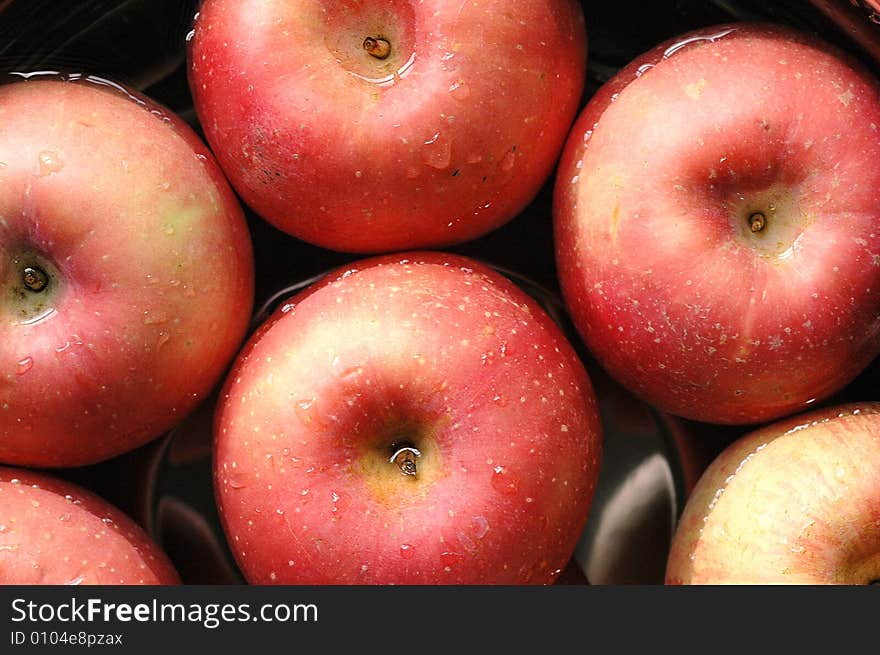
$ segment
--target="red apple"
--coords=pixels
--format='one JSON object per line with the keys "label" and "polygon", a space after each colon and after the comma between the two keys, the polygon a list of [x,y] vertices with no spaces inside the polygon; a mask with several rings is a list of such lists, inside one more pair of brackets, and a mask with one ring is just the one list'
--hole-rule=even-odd
{"label": "red apple", "polygon": [[35,584],[70,585],[90,584],[167,585],[179,584],[178,576],[169,560],[136,523],[104,500],[77,486],[37,472],[0,466],[0,584],[31,585]]}
{"label": "red apple", "polygon": [[472,239],[504,224],[528,204],[552,171],[580,102],[586,64],[586,36],[580,4],[573,0],[486,0],[482,2],[356,0],[297,0],[269,3],[258,0],[205,0],[197,17],[190,52],[190,85],[204,132],[233,186],[255,211],[284,231],[323,247],[352,252],[373,252],[444,246]]}
{"label": "red apple", "polygon": [[551,583],[568,563],[586,518],[598,468],[601,430],[592,388],[584,367],[558,327],[533,300],[503,276],[467,258],[439,253],[416,253],[363,261],[331,274],[281,307],[249,342],[227,380],[215,423],[215,486],[226,534],[244,575],[251,583],[342,584],[390,584]]}
{"label": "red apple", "polygon": [[141,99],[130,97],[108,83],[32,78],[0,89],[0,461],[27,466],[75,466],[105,459],[146,442],[183,418],[221,377],[244,336],[252,304],[253,266],[249,235],[237,200],[205,147],[182,121]]}
{"label": "red apple", "polygon": [[714,461],[701,479],[686,506],[673,541],[666,572],[666,582],[680,584],[865,584],[880,580],[880,403],[863,403],[826,408],[763,427],[735,442]]}
{"label": "red apple", "polygon": [[758,423],[798,411],[842,388],[880,352],[880,86],[859,64],[810,36],[775,26],[727,25],[688,34],[635,60],[594,96],[575,126],[560,164],[554,198],[555,232],[559,277],[573,320],[592,352],[614,377],[652,404],[671,413],[710,423]]}

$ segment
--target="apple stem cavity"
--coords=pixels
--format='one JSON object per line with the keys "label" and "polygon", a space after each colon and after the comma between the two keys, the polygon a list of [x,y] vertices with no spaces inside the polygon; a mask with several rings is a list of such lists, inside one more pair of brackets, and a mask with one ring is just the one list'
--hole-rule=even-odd
{"label": "apple stem cavity", "polygon": [[766,225],[766,219],[765,215],[761,212],[755,212],[750,215],[749,220],[750,229],[752,233],[757,233],[763,230]]}
{"label": "apple stem cavity", "polygon": [[389,461],[398,465],[403,475],[412,476],[417,475],[417,468],[416,459],[421,456],[421,452],[416,448],[409,446],[405,446],[397,449],[391,457]]}
{"label": "apple stem cavity", "polygon": [[367,37],[363,42],[363,47],[369,54],[378,59],[385,59],[390,55],[391,49],[391,45],[389,41],[380,37]]}
{"label": "apple stem cavity", "polygon": [[25,267],[22,272],[22,281],[26,289],[32,292],[37,293],[44,291],[47,287],[49,282],[49,277],[46,272],[39,268],[35,267]]}

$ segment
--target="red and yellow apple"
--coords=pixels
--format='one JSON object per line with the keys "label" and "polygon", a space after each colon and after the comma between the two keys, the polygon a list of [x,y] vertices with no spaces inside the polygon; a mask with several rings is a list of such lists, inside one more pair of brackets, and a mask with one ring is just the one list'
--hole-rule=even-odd
{"label": "red and yellow apple", "polygon": [[880,402],[830,407],[801,415],[760,428],[730,445],[707,469],[687,503],[673,541],[666,571],[667,584],[866,584],[880,580]]}
{"label": "red and yellow apple", "polygon": [[560,164],[554,195],[555,233],[559,279],[573,319],[591,352],[616,379],[653,405],[671,413],[706,422],[739,424],[763,422],[799,411],[841,389],[880,353],[880,85],[862,66],[813,37],[776,26],[739,24],[704,29],[664,44],[631,63],[593,97],[573,129]]}
{"label": "red and yellow apple", "polygon": [[568,563],[586,519],[601,453],[601,428],[591,385],[584,367],[560,329],[534,301],[505,277],[467,258],[439,253],[416,253],[366,260],[335,272],[285,303],[251,338],[228,377],[215,418],[215,487],[222,519],[231,548],[248,582],[262,584],[549,584]]}
{"label": "red and yellow apple", "polygon": [[258,214],[289,234],[330,249],[355,252],[376,252],[451,245],[480,236],[512,218],[530,202],[552,171],[581,100],[586,64],[586,34],[580,4],[574,0],[487,0],[479,2],[389,0],[297,0],[267,3],[260,0],[205,0],[196,19],[190,54],[190,86],[206,137],[235,189]]}
{"label": "red and yellow apple", "polygon": [[40,584],[63,585],[179,585],[179,578],[170,561],[137,524],[104,500],[78,486],[41,473],[16,468],[0,467],[0,584],[31,585]]}
{"label": "red and yellow apple", "polygon": [[65,81],[36,78],[0,87],[0,375],[0,462],[29,466],[72,466],[93,463],[139,446],[181,420],[220,379],[244,337],[252,304],[253,268],[250,238],[239,204],[206,147],[182,121],[146,101],[100,80]]}

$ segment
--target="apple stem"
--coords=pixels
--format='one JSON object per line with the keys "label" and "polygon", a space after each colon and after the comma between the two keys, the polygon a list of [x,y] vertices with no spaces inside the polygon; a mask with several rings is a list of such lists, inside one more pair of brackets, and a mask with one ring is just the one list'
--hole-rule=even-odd
{"label": "apple stem", "polygon": [[49,280],[48,276],[44,271],[39,268],[33,267],[26,267],[22,272],[22,282],[27,289],[33,292],[41,292],[47,287]]}
{"label": "apple stem", "polygon": [[391,49],[391,45],[389,41],[380,37],[367,37],[363,42],[363,48],[372,56],[379,59],[385,59],[389,56]]}
{"label": "apple stem", "polygon": [[764,214],[760,212],[753,212],[749,218],[750,228],[751,232],[755,233],[759,232],[763,230],[766,224],[766,218]]}
{"label": "apple stem", "polygon": [[389,461],[397,464],[403,474],[409,476],[415,476],[417,472],[416,458],[421,456],[420,451],[413,447],[406,446],[398,449],[392,456]]}

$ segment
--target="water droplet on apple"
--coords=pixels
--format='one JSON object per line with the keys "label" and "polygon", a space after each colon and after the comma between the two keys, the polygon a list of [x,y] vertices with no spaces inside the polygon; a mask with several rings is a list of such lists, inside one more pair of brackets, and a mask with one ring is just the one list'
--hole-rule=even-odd
{"label": "water droplet on apple", "polygon": [[42,177],[61,171],[64,167],[64,163],[59,157],[57,153],[53,151],[43,151],[38,154],[39,166],[39,175]]}
{"label": "water droplet on apple", "polygon": [[518,478],[505,467],[499,465],[494,467],[492,479],[492,486],[498,492],[508,496],[515,495],[518,491]]}
{"label": "water droplet on apple", "polygon": [[736,28],[728,28],[719,32],[704,34],[698,34],[679,41],[667,48],[664,52],[662,58],[667,59],[683,48],[691,44],[703,41],[714,42],[736,31]]}
{"label": "water droplet on apple", "polygon": [[29,371],[30,371],[33,366],[33,358],[29,356],[18,361],[17,366],[16,375],[23,375]]}
{"label": "water droplet on apple", "polygon": [[441,57],[441,66],[445,71],[449,72],[453,72],[459,68],[459,63],[456,58],[455,53],[451,52],[445,52]]}
{"label": "water droplet on apple", "polygon": [[456,100],[463,101],[468,98],[470,94],[470,90],[467,84],[463,81],[455,81],[450,87],[449,90],[450,95]]}
{"label": "water droplet on apple", "polygon": [[346,368],[339,374],[340,382],[345,383],[355,383],[362,374],[364,370],[364,365],[357,365]]}
{"label": "water droplet on apple", "polygon": [[227,485],[232,489],[243,489],[246,485],[242,480],[229,476],[227,479]]}
{"label": "water droplet on apple", "polygon": [[534,576],[534,571],[533,566],[531,567],[524,565],[520,568],[519,573],[520,579],[522,584],[529,584]]}
{"label": "water droplet on apple", "polygon": [[83,346],[83,342],[77,337],[75,336],[70,340],[68,340],[63,344],[55,348],[56,355],[60,356],[70,354],[73,352],[75,347]]}
{"label": "water droplet on apple", "polygon": [[458,541],[469,553],[474,554],[477,550],[477,545],[467,534],[460,530],[457,534]]}
{"label": "water droplet on apple", "polygon": [[451,162],[451,141],[437,132],[432,138],[424,142],[422,152],[422,159],[425,164],[433,168],[440,170],[448,168]]}
{"label": "water droplet on apple", "polygon": [[500,169],[505,172],[509,172],[513,169],[515,162],[515,155],[512,151],[508,151],[501,160],[500,165]]}
{"label": "water droplet on apple", "polygon": [[471,526],[473,537],[479,540],[483,538],[487,533],[489,529],[489,522],[484,516],[478,516],[473,518]]}
{"label": "water droplet on apple", "polygon": [[146,325],[163,324],[168,321],[168,316],[163,310],[145,310],[143,322]]}
{"label": "water droplet on apple", "polygon": [[440,556],[441,563],[444,567],[448,567],[450,568],[462,562],[465,558],[464,554],[459,553],[452,551],[444,551]]}
{"label": "water droplet on apple", "polygon": [[409,544],[405,543],[401,545],[399,551],[401,558],[409,560],[413,558],[415,554],[415,550],[413,546]]}
{"label": "water droplet on apple", "polygon": [[166,332],[160,332],[160,333],[157,339],[156,350],[160,349],[167,344],[170,339],[170,334]]}
{"label": "water droplet on apple", "polygon": [[656,65],[651,63],[647,63],[640,66],[636,71],[635,76],[638,78]]}
{"label": "water droplet on apple", "polygon": [[335,491],[331,491],[331,513],[334,518],[338,518],[347,505],[346,499]]}
{"label": "water droplet on apple", "polygon": [[294,411],[302,423],[313,428],[319,427],[315,423],[315,398],[297,401],[294,406]]}

